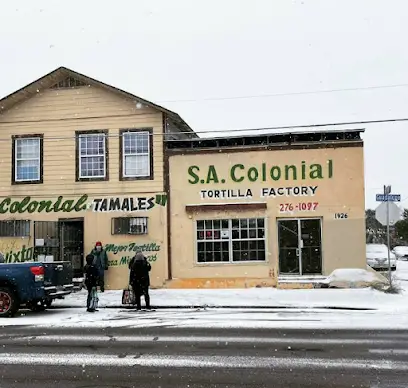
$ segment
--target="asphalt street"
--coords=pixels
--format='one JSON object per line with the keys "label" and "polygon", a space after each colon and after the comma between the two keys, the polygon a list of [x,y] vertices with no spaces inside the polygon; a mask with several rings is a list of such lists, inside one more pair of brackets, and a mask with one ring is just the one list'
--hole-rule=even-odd
{"label": "asphalt street", "polygon": [[150,388],[213,387],[233,388],[238,387],[286,387],[342,388],[359,387],[408,387],[408,331],[354,331],[251,329],[193,329],[164,327],[156,328],[125,328],[88,329],[78,328],[51,329],[10,326],[1,329],[0,340],[0,388],[47,387],[57,386],[62,388],[81,387],[107,388],[142,387]]}

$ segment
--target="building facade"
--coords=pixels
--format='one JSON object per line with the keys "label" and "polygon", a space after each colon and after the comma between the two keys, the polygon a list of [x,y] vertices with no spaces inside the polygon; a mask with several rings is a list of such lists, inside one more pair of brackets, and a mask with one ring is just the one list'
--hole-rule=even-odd
{"label": "building facade", "polygon": [[85,255],[91,251],[96,241],[102,241],[108,253],[109,261],[106,282],[107,288],[118,289],[128,284],[128,261],[138,248],[144,252],[152,264],[151,283],[159,288],[167,278],[167,195],[164,185],[164,138],[177,139],[196,136],[185,122],[175,113],[140,98],[68,69],[60,68],[1,100],[0,125],[0,249],[9,263],[38,259],[51,260],[71,260],[76,277],[81,277]]}
{"label": "building facade", "polygon": [[171,214],[169,221],[173,287],[242,287],[269,285],[276,286],[279,279],[303,279],[328,276],[335,268],[366,268],[365,249],[365,216],[363,143],[359,131],[307,133],[211,140],[169,141],[170,189],[169,199]]}
{"label": "building facade", "polygon": [[0,249],[7,262],[42,260],[71,260],[76,278],[81,276],[85,257],[100,240],[108,253],[109,265],[105,281],[107,289],[121,289],[129,283],[128,261],[140,249],[152,264],[151,283],[153,287],[229,287],[274,286],[284,278],[324,277],[337,268],[365,268],[365,227],[363,142],[358,131],[248,136],[222,139],[200,139],[177,114],[143,99],[66,68],[59,68],[0,101]]}

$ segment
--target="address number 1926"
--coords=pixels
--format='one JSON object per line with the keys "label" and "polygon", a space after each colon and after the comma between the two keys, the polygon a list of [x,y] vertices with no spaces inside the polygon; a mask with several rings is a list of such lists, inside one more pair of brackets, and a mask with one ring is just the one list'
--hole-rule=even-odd
{"label": "address number 1926", "polygon": [[335,219],[346,219],[348,218],[348,214],[346,213],[335,213],[334,216]]}

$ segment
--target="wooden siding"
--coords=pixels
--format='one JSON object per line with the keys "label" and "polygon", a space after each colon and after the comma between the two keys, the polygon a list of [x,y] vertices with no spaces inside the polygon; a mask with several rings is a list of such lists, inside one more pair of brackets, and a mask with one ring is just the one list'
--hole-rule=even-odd
{"label": "wooden siding", "polygon": [[[86,86],[72,89],[50,89],[38,92],[36,96],[0,114],[0,196],[24,196],[29,195],[39,197],[76,194],[106,195],[163,191],[163,160],[162,113],[146,107],[137,110],[136,102],[115,95],[95,87]],[[119,130],[129,128],[153,128],[153,156],[154,180],[119,181]],[[98,130],[109,130],[109,181],[91,182],[75,182],[76,161],[75,154],[75,131]],[[12,159],[11,136],[26,134],[44,134],[44,183],[31,185],[11,185]]]}

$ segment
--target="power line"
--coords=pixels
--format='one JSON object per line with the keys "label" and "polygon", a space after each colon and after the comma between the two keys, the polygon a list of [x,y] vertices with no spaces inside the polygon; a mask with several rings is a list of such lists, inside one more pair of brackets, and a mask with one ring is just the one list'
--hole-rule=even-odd
{"label": "power line", "polygon": [[322,94],[342,92],[359,91],[395,88],[404,87],[408,87],[408,84],[394,84],[392,85],[383,85],[363,87],[332,89],[311,91],[296,92],[280,93],[270,94],[248,95],[241,96],[221,97],[212,97],[200,99],[191,99],[169,100],[158,100],[157,103],[179,103],[209,101],[217,101],[236,100],[243,99],[266,98],[277,97],[290,96],[305,95]]}
{"label": "power line", "polygon": [[[313,128],[336,127],[341,126],[364,125],[387,123],[395,123],[408,121],[408,118],[398,118],[394,119],[368,120],[339,122],[315,124],[295,125],[261,127],[249,128],[229,129],[218,130],[194,131],[195,134],[203,134],[216,133],[220,134],[224,133],[221,137],[210,137],[210,139],[218,139],[227,137],[225,133],[233,133],[252,132],[266,131],[287,130],[298,129]],[[55,140],[74,139],[75,136],[61,136],[56,137],[47,137],[47,140]],[[112,117],[113,116],[95,116],[91,118],[82,118],[79,120]],[[192,134],[192,131],[179,131],[174,134]],[[153,133],[153,136],[164,136],[169,135],[168,133]],[[38,120],[37,123],[52,121],[61,121],[59,120],[49,120]],[[119,115],[113,117],[129,117],[134,115]],[[23,121],[19,124],[28,123],[32,123],[32,121]],[[10,137],[6,139],[0,139],[0,141],[10,141]],[[64,121],[69,120],[78,120],[76,117],[72,119],[63,119]],[[119,137],[119,135],[108,135],[108,137]],[[138,129],[138,127],[128,128],[131,129]],[[14,122],[8,122],[8,124],[14,124]],[[0,125],[5,122],[0,121]],[[169,141],[179,141],[170,139]],[[204,136],[202,140],[206,139]]]}

